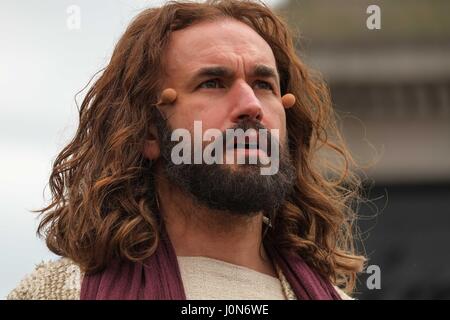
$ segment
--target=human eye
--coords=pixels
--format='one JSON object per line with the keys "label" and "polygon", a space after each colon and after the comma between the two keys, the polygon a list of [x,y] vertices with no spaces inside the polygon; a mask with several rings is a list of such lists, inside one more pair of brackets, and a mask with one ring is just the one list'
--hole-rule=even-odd
{"label": "human eye", "polygon": [[269,82],[261,80],[257,80],[256,82],[255,80],[255,86],[259,87],[257,88],[260,89],[273,91],[274,90],[273,85]]}
{"label": "human eye", "polygon": [[211,89],[223,88],[223,86],[220,81],[219,79],[212,79],[205,81],[201,83],[198,87],[198,88]]}

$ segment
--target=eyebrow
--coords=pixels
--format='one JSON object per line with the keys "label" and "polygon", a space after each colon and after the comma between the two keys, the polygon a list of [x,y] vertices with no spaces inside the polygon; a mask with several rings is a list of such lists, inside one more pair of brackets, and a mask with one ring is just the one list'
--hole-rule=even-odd
{"label": "eyebrow", "polygon": [[259,64],[261,65],[257,65],[253,70],[252,75],[254,77],[271,78],[274,78],[277,82],[278,84],[278,72],[273,68],[265,65]]}
{"label": "eyebrow", "polygon": [[206,67],[202,68],[196,72],[192,79],[197,79],[205,77],[229,77],[233,76],[234,72],[230,69],[226,67],[220,66],[215,66],[213,67]]}
{"label": "eyebrow", "polygon": [[[205,67],[198,70],[191,78],[190,83],[194,84],[198,80],[202,78],[209,77],[213,77],[230,78],[234,76],[234,71],[228,67],[220,66],[213,66],[211,67]],[[254,67],[250,75],[251,77],[272,78],[276,83],[278,87],[279,81],[278,72],[273,68],[263,64],[259,64]]]}

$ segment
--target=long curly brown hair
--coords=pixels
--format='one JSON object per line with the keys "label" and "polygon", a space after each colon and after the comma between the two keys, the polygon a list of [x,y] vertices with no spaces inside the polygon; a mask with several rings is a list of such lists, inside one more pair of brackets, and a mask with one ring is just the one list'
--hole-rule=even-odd
{"label": "long curly brown hair", "polygon": [[[170,2],[159,8],[146,9],[134,19],[115,47],[110,63],[88,91],[79,109],[79,126],[73,139],[59,154],[54,163],[49,182],[53,202],[39,211],[42,217],[37,234],[46,238],[47,247],[56,254],[71,258],[85,272],[101,271],[115,256],[139,262],[154,253],[159,239],[159,231],[152,163],[143,156],[144,142],[149,139],[153,116],[152,107],[159,99],[161,76],[164,70],[162,62],[171,33],[201,21],[231,18],[245,23],[255,30],[271,47],[275,56],[281,81],[281,93],[293,93],[297,98],[296,105],[286,111],[289,151],[296,168],[295,191],[276,215],[265,239],[274,245],[296,251],[320,273],[349,292],[354,289],[356,274],[363,269],[364,257],[355,254],[354,205],[360,194],[361,182],[353,169],[355,164],[338,130],[327,86],[304,65],[296,53],[293,37],[284,21],[264,4],[256,1],[228,0],[214,0],[201,3],[178,1]],[[338,155],[329,161],[323,161],[331,154]]]}

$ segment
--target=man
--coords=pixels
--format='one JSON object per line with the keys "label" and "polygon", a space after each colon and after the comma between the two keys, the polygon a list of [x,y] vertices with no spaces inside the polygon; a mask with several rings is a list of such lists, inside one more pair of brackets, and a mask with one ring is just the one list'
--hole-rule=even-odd
{"label": "man", "polygon": [[[291,36],[285,24],[267,6],[251,1],[220,0],[203,3],[171,2],[159,8],[145,10],[133,21],[118,43],[108,66],[87,94],[80,109],[80,123],[75,137],[56,159],[50,181],[54,201],[40,212],[44,215],[38,230],[46,236],[47,246],[64,259],[42,264],[8,296],[12,299],[348,299],[340,286],[348,293],[353,289],[356,273],[362,269],[364,258],[354,254],[353,246],[351,201],[357,196],[358,180],[347,167],[351,160],[336,128],[326,86],[311,76],[296,54]],[[321,164],[321,150],[328,147],[343,157],[346,166],[341,169]],[[226,143],[227,130],[252,132],[239,143],[237,135]],[[218,162],[208,163],[194,160],[209,153],[210,141],[216,147],[209,154]],[[262,174],[264,159],[278,166],[268,174]],[[177,130],[189,133],[193,140],[175,139]],[[204,139],[204,133],[210,129],[223,134]],[[266,130],[251,143],[248,139],[258,130]],[[257,162],[220,161],[238,159],[249,160],[253,154]],[[177,154],[187,161],[174,161]],[[332,143],[326,136],[337,138]]]}

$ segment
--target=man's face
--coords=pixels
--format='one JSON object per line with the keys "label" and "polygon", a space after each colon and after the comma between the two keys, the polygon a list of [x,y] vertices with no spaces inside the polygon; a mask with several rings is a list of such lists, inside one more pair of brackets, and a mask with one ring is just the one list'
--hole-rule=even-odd
{"label": "man's face", "polygon": [[[269,45],[253,29],[242,23],[228,18],[219,21],[199,23],[182,30],[174,32],[171,36],[164,63],[166,71],[163,88],[174,88],[177,92],[177,101],[172,105],[165,105],[161,108],[167,121],[159,130],[161,137],[161,150],[167,176],[174,183],[192,195],[194,199],[211,208],[242,214],[248,214],[275,209],[281,205],[291,186],[294,169],[290,162],[286,146],[286,122],[284,109],[281,102],[279,78],[273,53]],[[259,165],[219,164],[206,165],[186,164],[176,165],[171,162],[171,150],[176,143],[170,142],[170,131],[182,128],[187,129],[194,138],[194,121],[201,121],[203,133],[209,129],[217,129],[224,133],[227,129],[268,129],[268,140],[275,139],[280,147],[280,154],[274,155],[280,159],[280,169],[277,174],[265,176],[261,175]],[[260,153],[264,151],[235,146],[236,157],[247,157],[250,152]],[[277,129],[279,134],[273,133],[272,129]]]}
{"label": "man's face", "polygon": [[279,79],[274,55],[270,47],[264,39],[248,26],[238,21],[229,19],[225,19],[212,22],[203,22],[173,33],[168,48],[165,62],[167,75],[165,79],[164,88],[173,87],[179,94],[175,105],[166,111],[169,118],[168,123],[171,128],[187,128],[192,134],[194,121],[201,121],[203,130],[214,128],[223,131],[234,126],[241,119],[247,117],[258,121],[268,130],[279,129],[281,145],[285,139],[286,129],[285,113],[281,101]]}

